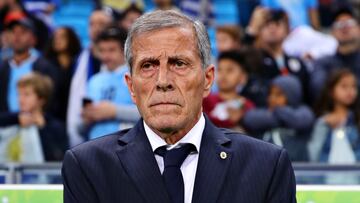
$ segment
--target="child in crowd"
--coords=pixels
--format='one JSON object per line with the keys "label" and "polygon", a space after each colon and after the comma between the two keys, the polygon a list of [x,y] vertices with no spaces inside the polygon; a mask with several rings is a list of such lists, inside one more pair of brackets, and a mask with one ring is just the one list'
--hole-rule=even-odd
{"label": "child in crowd", "polygon": [[20,112],[16,113],[0,113],[0,160],[3,162],[9,161],[22,162],[31,162],[58,161],[62,161],[64,153],[68,146],[65,126],[49,115],[45,114],[44,111],[52,94],[52,83],[49,77],[36,73],[32,73],[23,77],[18,81],[17,86],[19,94],[19,100]]}
{"label": "child in crowd", "polygon": [[93,139],[126,128],[131,127],[140,117],[137,109],[132,100],[125,81],[125,75],[128,71],[124,56],[124,45],[127,33],[124,29],[114,27],[110,27],[102,32],[95,41],[97,47],[98,47],[100,59],[102,63],[102,71],[101,71],[90,78],[87,90],[87,98],[84,98],[84,103],[82,114],[83,122],[80,126],[80,130],[87,139]]}
{"label": "child in crowd", "polygon": [[320,97],[316,108],[318,116],[322,116],[316,122],[308,148],[311,162],[312,161],[345,164],[350,164],[360,160],[360,139],[359,135],[360,123],[360,106],[357,85],[357,80],[354,74],[349,69],[340,69],[331,74]]}
{"label": "child in crowd", "polygon": [[306,146],[308,138],[311,132],[314,120],[314,116],[310,108],[302,104],[302,90],[300,81],[294,76],[289,75],[287,76],[279,76],[272,80],[267,101],[269,107],[254,109],[246,113],[243,120],[243,124],[246,130],[251,134],[265,140],[284,147],[287,149],[290,157],[293,161],[304,161],[308,160]]}
{"label": "child in crowd", "polygon": [[247,80],[248,80],[247,67],[244,56],[240,52],[236,51],[228,51],[220,54],[218,61],[217,78],[217,83],[219,88],[219,92],[210,94],[207,98],[204,99],[203,104],[204,111],[208,116],[213,123],[219,127],[230,128],[238,128],[244,113],[250,109],[254,107],[253,103],[246,98],[238,94],[239,89],[242,89]]}

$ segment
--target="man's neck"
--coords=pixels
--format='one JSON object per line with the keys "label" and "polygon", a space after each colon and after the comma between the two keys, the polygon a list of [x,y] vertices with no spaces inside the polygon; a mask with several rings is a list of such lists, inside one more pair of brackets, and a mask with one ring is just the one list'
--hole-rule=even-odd
{"label": "man's neck", "polygon": [[359,50],[359,47],[357,43],[353,43],[355,44],[340,45],[338,48],[338,53],[342,54],[343,55],[347,55],[355,52]]}
{"label": "man's neck", "polygon": [[281,55],[283,55],[283,53],[282,44],[280,43],[281,44],[265,45],[264,44],[263,49],[267,51],[273,58],[275,58]]}
{"label": "man's neck", "polygon": [[20,64],[31,56],[29,49],[28,51],[27,51],[20,53],[15,53],[13,59],[18,66]]}

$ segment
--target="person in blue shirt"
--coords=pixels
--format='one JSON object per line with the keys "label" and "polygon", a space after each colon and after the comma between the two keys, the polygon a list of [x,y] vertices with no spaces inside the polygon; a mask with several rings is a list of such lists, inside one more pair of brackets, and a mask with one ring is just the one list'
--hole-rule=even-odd
{"label": "person in blue shirt", "polygon": [[320,25],[317,9],[318,5],[318,1],[316,0],[261,0],[261,5],[267,8],[272,9],[282,9],[286,11],[289,16],[291,25],[291,28],[295,28],[302,25],[306,25],[314,27],[316,29],[318,29]]}
{"label": "person in blue shirt", "polygon": [[115,27],[110,27],[100,34],[95,41],[96,46],[98,47],[100,59],[102,63],[102,70],[91,78],[90,79],[87,88],[87,98],[84,98],[84,105],[82,113],[83,125],[81,125],[80,130],[88,139],[93,139],[105,134],[113,133],[123,128],[130,127],[132,123],[135,123],[140,117],[136,107],[133,103],[125,81],[125,75],[128,71],[124,58],[124,45],[127,35],[125,30]]}
{"label": "person in blue shirt", "polygon": [[75,65],[73,75],[70,84],[69,96],[66,119],[70,146],[74,146],[79,144],[83,142],[84,138],[79,134],[78,130],[78,126],[81,121],[82,98],[86,96],[86,87],[88,84],[89,80],[92,76],[100,71],[101,62],[100,62],[97,50],[94,44],[96,39],[100,33],[113,23],[113,19],[111,15],[103,10],[97,9],[92,12],[89,18],[89,28],[88,33],[90,40],[90,44],[85,48],[81,52]]}
{"label": "person in blue shirt", "polygon": [[[38,72],[43,74],[49,76],[54,84],[54,95],[56,95],[58,82],[57,75],[57,69],[48,61],[43,57],[33,48],[37,40],[35,23],[31,19],[27,18],[12,21],[6,26],[11,36],[11,47],[14,53],[13,57],[8,60],[2,61],[0,65],[0,112],[15,112],[19,111],[18,98],[18,93],[16,85],[19,79],[25,75],[34,72]],[[53,98],[51,97],[48,111],[52,112],[56,107],[56,103]]]}

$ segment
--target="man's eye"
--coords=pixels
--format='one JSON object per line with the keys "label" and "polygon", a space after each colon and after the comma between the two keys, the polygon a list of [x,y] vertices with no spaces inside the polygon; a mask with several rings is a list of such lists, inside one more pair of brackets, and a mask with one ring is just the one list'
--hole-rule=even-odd
{"label": "man's eye", "polygon": [[185,67],[186,64],[182,61],[176,61],[175,64],[176,68],[181,68]]}
{"label": "man's eye", "polygon": [[141,68],[144,69],[149,69],[153,67],[153,64],[148,62],[143,64],[142,64]]}

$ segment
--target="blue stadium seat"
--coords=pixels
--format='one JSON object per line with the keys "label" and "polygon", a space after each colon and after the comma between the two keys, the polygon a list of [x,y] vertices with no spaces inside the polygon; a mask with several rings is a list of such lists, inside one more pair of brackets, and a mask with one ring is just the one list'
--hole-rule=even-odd
{"label": "blue stadium seat", "polygon": [[88,23],[89,17],[91,13],[95,6],[93,2],[88,0],[69,0],[64,3],[58,8],[54,14],[54,23],[56,27],[63,26],[68,26],[74,29],[82,43],[82,46],[85,47],[89,44],[88,29]]}

